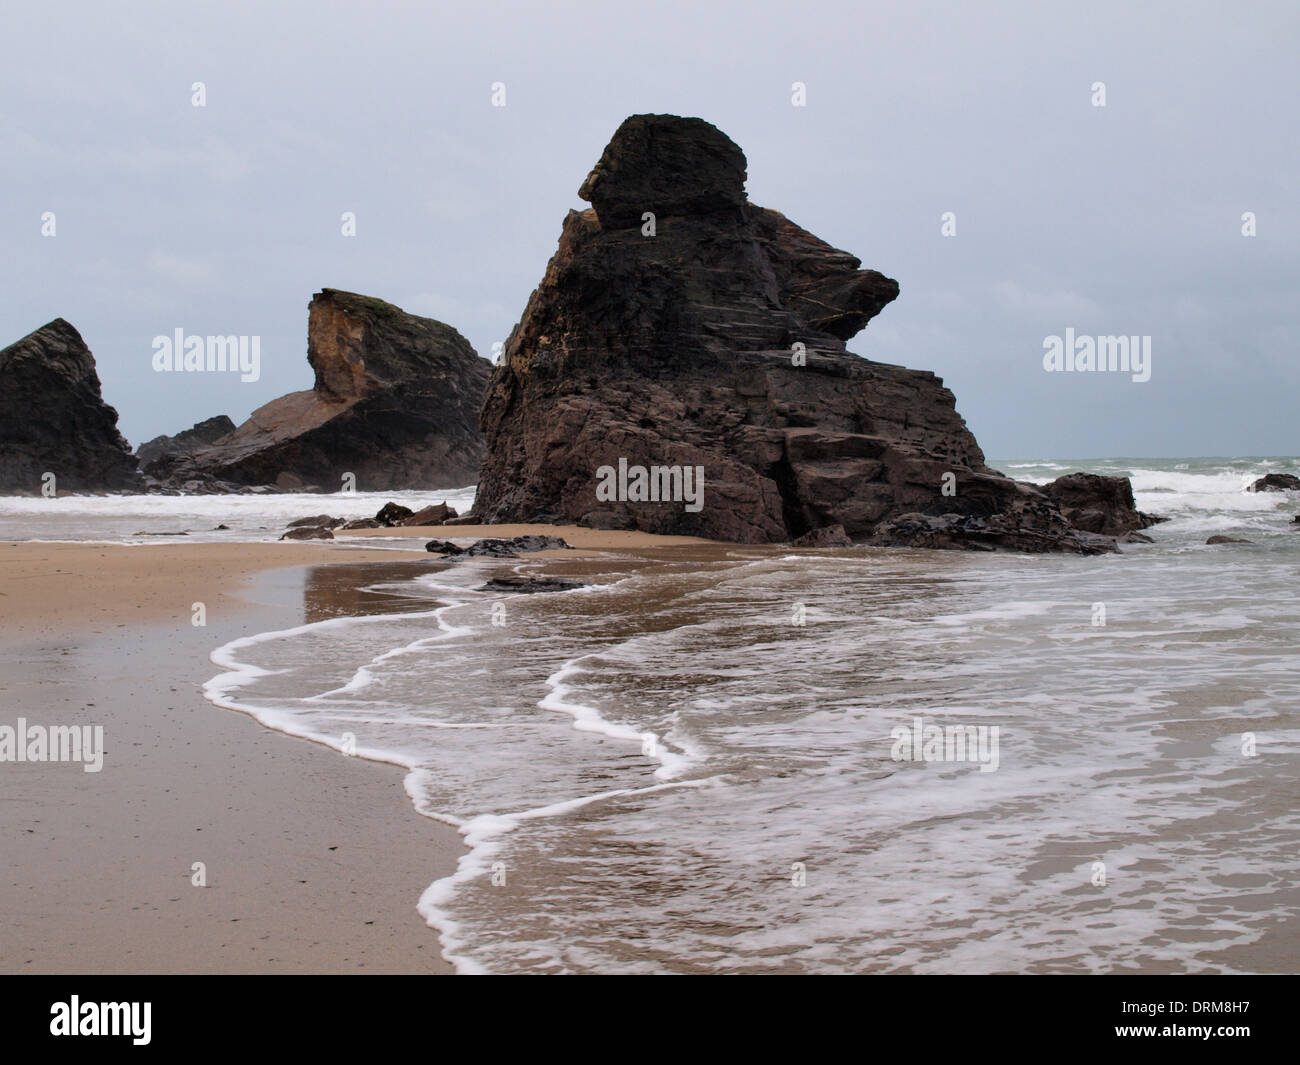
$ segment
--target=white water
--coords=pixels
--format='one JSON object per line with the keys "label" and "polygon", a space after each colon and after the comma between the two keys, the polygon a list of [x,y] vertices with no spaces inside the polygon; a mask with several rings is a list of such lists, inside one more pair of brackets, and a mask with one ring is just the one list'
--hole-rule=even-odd
{"label": "white water", "polygon": [[[475,487],[451,490],[425,491],[170,496],[166,495],[71,495],[52,498],[0,496],[0,540],[86,541],[135,544],[169,542],[253,542],[277,540],[290,521],[323,513],[347,519],[373,517],[386,502],[393,501],[416,510],[445,501],[463,515],[473,503]],[[217,530],[222,523],[230,528]]]}
{"label": "white water", "polygon": [[[234,642],[213,654],[225,671],[208,683],[208,697],[284,731],[344,748],[350,732],[360,755],[403,764],[416,809],[459,827],[471,849],[454,876],[430,885],[418,905],[461,971],[1186,971],[1252,971],[1295,953],[1284,938],[1297,917],[1300,610],[1293,590],[1300,550],[1295,495],[1241,490],[1264,471],[1296,471],[1289,459],[999,464],[1010,475],[1043,481],[1072,468],[1132,475],[1140,507],[1174,519],[1148,530],[1158,543],[1099,558],[853,550],[829,556],[739,548],[654,569],[607,560],[591,589],[512,598],[475,590],[487,573],[530,565],[473,561],[384,590],[419,598],[421,607],[399,615],[339,618]],[[962,763],[894,761],[890,731],[918,717],[929,723],[998,725],[1001,738],[997,772]],[[1253,545],[1204,546],[1205,536],[1221,531],[1249,537]]]}

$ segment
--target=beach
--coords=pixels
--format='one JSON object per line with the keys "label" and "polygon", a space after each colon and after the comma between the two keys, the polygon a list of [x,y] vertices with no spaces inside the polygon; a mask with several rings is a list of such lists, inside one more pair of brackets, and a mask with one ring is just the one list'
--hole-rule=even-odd
{"label": "beach", "polygon": [[[1,795],[8,811],[0,827],[8,872],[0,881],[0,971],[52,973],[446,973],[452,971],[415,905],[429,882],[452,874],[465,849],[456,830],[413,811],[400,768],[364,760],[269,730],[248,716],[212,706],[200,688],[218,670],[208,658],[214,648],[240,636],[291,627],[326,615],[378,611],[362,590],[368,580],[410,575],[439,565],[422,547],[429,535],[477,535],[472,528],[394,530],[413,545],[407,551],[318,543],[95,544],[0,542],[0,631],[3,635],[0,724],[101,725],[105,736],[102,771],[54,763],[5,764]],[[490,530],[491,536],[559,532],[590,551],[641,547],[666,538],[531,526]],[[192,624],[202,602],[205,625]]]}
{"label": "beach", "polygon": [[[414,901],[430,878],[452,868],[463,849],[454,830],[413,814],[399,772],[271,732],[244,715],[220,710],[203,700],[199,686],[216,670],[207,657],[214,645],[239,634],[297,623],[301,607],[293,598],[304,567],[328,557],[319,544],[130,546],[3,544],[4,721],[23,715],[35,722],[104,726],[105,764],[98,774],[67,764],[11,764],[4,767],[6,873],[0,886],[0,968],[7,972],[84,973],[447,972],[436,942],[416,913]],[[192,626],[192,602],[208,605],[207,627]],[[204,863],[206,887],[194,887],[194,862]],[[374,555],[361,549],[342,552],[350,562]]]}
{"label": "beach", "polygon": [[[1144,543],[1101,558],[856,547],[815,550],[542,525],[336,529],[334,541],[275,542],[281,528],[308,513],[373,512],[384,500],[347,497],[67,497],[39,510],[28,501],[0,502],[0,535],[43,539],[0,543],[0,613],[6,653],[0,722],[104,727],[103,769],[33,762],[0,764],[0,797],[7,805],[0,970],[57,972],[858,973],[1272,973],[1293,968],[1297,904],[1295,604],[1277,593],[1295,569],[1292,497],[1243,491],[1273,460],[1165,460],[1069,465],[1133,478],[1141,508],[1168,516]],[[560,535],[572,548],[452,560],[424,550],[426,541]],[[501,577],[562,577],[560,593],[527,594]],[[974,737],[964,750],[929,744],[933,729]],[[1041,482],[1059,474],[1062,462],[1010,467]]]}

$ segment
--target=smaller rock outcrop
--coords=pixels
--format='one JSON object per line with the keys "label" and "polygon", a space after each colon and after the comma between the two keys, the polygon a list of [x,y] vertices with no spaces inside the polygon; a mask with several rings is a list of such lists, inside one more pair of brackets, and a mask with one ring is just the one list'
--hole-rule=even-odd
{"label": "smaller rock outcrop", "polygon": [[466,547],[461,547],[450,541],[432,540],[426,543],[426,551],[454,558],[490,557],[514,558],[520,553],[534,552],[547,550],[572,549],[562,538],[542,535],[526,535],[507,539],[480,539]]}
{"label": "smaller rock outcrop", "polygon": [[1232,537],[1220,534],[1216,534],[1209,537],[1206,541],[1206,545],[1235,544],[1250,544],[1254,542],[1247,539]]}
{"label": "smaller rock outcrop", "polygon": [[235,424],[228,416],[219,415],[196,424],[191,428],[172,436],[161,435],[139,446],[136,451],[141,470],[146,475],[160,480],[169,476],[178,459],[192,454],[216,443],[222,438],[235,430]]}
{"label": "smaller rock outcrop", "polygon": [[567,578],[551,577],[508,576],[495,578],[480,586],[477,590],[490,592],[531,593],[568,591],[586,586],[583,582]]}
{"label": "smaller rock outcrop", "polygon": [[298,526],[287,530],[280,538],[280,540],[334,540],[333,532],[326,526]]}
{"label": "smaller rock outcrop", "polygon": [[0,351],[0,491],[41,492],[49,482],[46,474],[54,474],[54,491],[108,491],[137,490],[143,487],[135,457],[117,427],[118,413],[104,401],[92,353],[75,327],[60,317]]}
{"label": "smaller rock outcrop", "polygon": [[1015,513],[980,515],[949,513],[934,515],[911,512],[879,525],[869,542],[878,546],[995,551],[1001,549],[1032,553],[1059,551],[1088,555],[1119,552],[1114,537],[1071,528],[1058,512],[1034,513],[1030,522]]}
{"label": "smaller rock outcrop", "polygon": [[326,514],[322,514],[303,518],[288,523],[288,528],[311,527],[335,528],[344,524],[343,520]]}
{"label": "smaller rock outcrop", "polygon": [[375,519],[381,526],[396,526],[401,524],[414,513],[411,508],[392,502],[388,502],[375,514]]}
{"label": "smaller rock outcrop", "polygon": [[1137,511],[1129,478],[1082,473],[1072,473],[1061,477],[1044,486],[1044,491],[1058,503],[1066,519],[1077,529],[1103,535],[1118,536],[1131,531],[1143,529],[1167,519]]}
{"label": "smaller rock outcrop", "polygon": [[1300,477],[1288,474],[1270,473],[1258,479],[1247,489],[1254,492],[1269,491],[1283,491],[1300,490]]}
{"label": "smaller rock outcrop", "polygon": [[457,517],[458,513],[455,509],[448,506],[445,502],[439,504],[427,506],[405,518],[401,524],[414,527],[440,525],[449,519]]}

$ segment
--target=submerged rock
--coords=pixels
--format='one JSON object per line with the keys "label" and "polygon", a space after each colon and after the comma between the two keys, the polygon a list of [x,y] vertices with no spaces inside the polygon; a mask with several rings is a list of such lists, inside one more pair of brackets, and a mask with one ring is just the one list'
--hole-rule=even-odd
{"label": "submerged rock", "polygon": [[432,540],[426,543],[426,551],[445,555],[449,557],[488,557],[515,558],[518,554],[548,550],[573,549],[562,538],[542,535],[526,535],[508,539],[487,538],[478,540],[463,548],[450,541]]}
{"label": "submerged rock", "polygon": [[1257,479],[1248,489],[1255,492],[1268,491],[1300,490],[1300,478],[1293,475],[1285,474],[1271,473]]}
{"label": "submerged rock", "polygon": [[1206,541],[1206,545],[1235,544],[1250,544],[1254,542],[1246,539],[1231,537],[1225,535],[1217,534],[1209,537]]}
{"label": "submerged rock", "polygon": [[1045,523],[1046,531],[1026,525],[1015,513],[981,516],[952,513],[937,515],[910,513],[881,524],[869,542],[881,546],[975,550],[1008,549],[1025,552],[1044,552],[1066,550],[1081,554],[1119,552],[1113,537],[1060,527],[1053,529],[1050,522]]}
{"label": "submerged rock", "polygon": [[141,490],[144,485],[137,468],[137,461],[117,427],[118,412],[103,400],[93,355],[76,329],[60,317],[0,351],[0,491],[22,491],[39,495],[49,482],[46,474],[53,474],[55,492]]}
{"label": "submerged rock", "polygon": [[937,546],[980,545],[1087,553],[1107,549],[1069,525],[1050,495],[990,470],[943,382],[932,373],[870,361],[848,352],[844,344],[899,294],[898,283],[745,196],[746,160],[739,147],[707,121],[667,115],[637,115],[623,122],[579,192],[593,208],[567,215],[556,251],[493,373],[482,416],[488,449],[471,518],[485,523],[551,522],[749,542],[786,542],[837,524],[849,539],[892,543],[890,523],[905,514],[952,515],[944,533],[922,537]]}
{"label": "submerged rock", "polygon": [[792,547],[824,548],[847,547],[853,543],[846,533],[842,525],[833,525],[814,530],[790,542]]}
{"label": "submerged rock", "polygon": [[529,593],[567,591],[587,586],[582,582],[566,578],[549,577],[508,576],[491,579],[476,590],[483,591],[494,591],[520,593]]}

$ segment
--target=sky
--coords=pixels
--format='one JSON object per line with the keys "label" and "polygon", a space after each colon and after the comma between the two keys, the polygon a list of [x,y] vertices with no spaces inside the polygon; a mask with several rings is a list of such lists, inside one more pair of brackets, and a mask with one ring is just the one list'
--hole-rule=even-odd
{"label": "sky", "polygon": [[[848,345],[857,355],[939,373],[987,455],[996,459],[1297,454],[1300,245],[1300,4],[1259,0],[1248,3],[720,3],[668,0],[652,3],[50,3],[7,9],[0,77],[0,347],[61,316],[77,327],[94,353],[105,396],[132,445],[223,412],[240,422],[257,406],[313,383],[306,357],[307,302],[323,286],[365,293],[456,326],[485,358],[506,338],[543,273],[581,182],[627,115],[665,112],[708,119],[746,151],[749,196],[900,282],[901,296]],[[173,333],[260,336],[261,376],[155,373],[152,339]],[[1150,380],[1116,372],[1053,372],[1044,368],[1045,340],[1069,330],[1080,336],[1150,336]],[[343,235],[345,211],[355,216],[355,236]]]}

